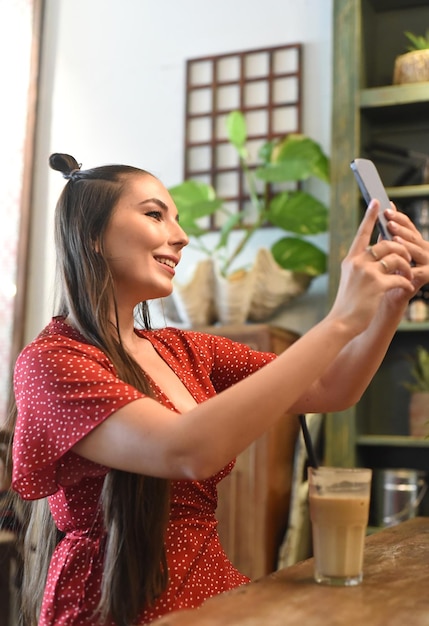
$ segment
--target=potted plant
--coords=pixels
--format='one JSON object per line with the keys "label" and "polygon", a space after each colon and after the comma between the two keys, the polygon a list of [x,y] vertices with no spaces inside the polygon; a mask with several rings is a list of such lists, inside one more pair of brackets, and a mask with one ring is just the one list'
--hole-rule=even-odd
{"label": "potted plant", "polygon": [[409,417],[410,435],[420,437],[427,436],[429,421],[429,351],[419,344],[416,349],[416,353],[411,359],[412,366],[411,371],[411,381],[406,381],[401,384],[410,392]]}
{"label": "potted plant", "polygon": [[407,48],[408,52],[397,57],[395,61],[394,72],[394,84],[421,82],[429,81],[429,29],[427,29],[425,35],[417,35],[408,31],[404,33],[410,43]]}
{"label": "potted plant", "polygon": [[[239,295],[239,303],[236,307],[242,315],[245,310],[250,319],[257,321],[306,289],[314,277],[327,272],[327,253],[311,241],[311,236],[328,231],[328,208],[314,196],[299,188],[299,184],[312,176],[329,183],[329,160],[317,142],[302,134],[289,134],[277,142],[265,142],[259,151],[257,167],[250,164],[247,142],[247,128],[244,115],[239,111],[232,111],[227,118],[227,138],[237,153],[240,167],[245,179],[250,202],[248,211],[232,213],[212,186],[197,181],[187,180],[169,189],[180,215],[180,223],[191,239],[194,246],[206,256],[205,271],[196,272],[195,280],[201,284],[195,290],[199,310],[201,310],[201,289],[208,284],[208,274],[214,274],[214,281]],[[251,241],[256,231],[266,225],[280,229],[281,234],[268,250],[258,250],[253,268],[240,266],[240,256]],[[215,213],[222,215],[222,225],[219,230],[216,243],[210,247],[206,242],[208,228],[201,225],[201,220]],[[263,310],[252,314],[252,304],[258,299]],[[226,302],[224,297],[216,297],[216,284],[212,291],[219,306]],[[272,282],[275,296],[267,294],[267,281]],[[268,312],[261,303],[269,299],[273,303]],[[266,288],[262,296],[255,295],[258,285]],[[216,317],[212,303],[209,308],[212,316]]]}

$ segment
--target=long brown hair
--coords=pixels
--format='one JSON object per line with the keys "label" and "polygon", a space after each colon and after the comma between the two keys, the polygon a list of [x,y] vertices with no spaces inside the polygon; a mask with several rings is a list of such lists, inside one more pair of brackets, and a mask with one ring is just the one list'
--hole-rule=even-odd
{"label": "long brown hair", "polygon": [[[113,210],[130,178],[150,174],[141,169],[122,165],[111,165],[82,170],[72,155],[52,154],[49,161],[52,168],[61,172],[68,181],[57,203],[55,219],[55,239],[57,255],[58,302],[56,314],[64,316],[71,314],[78,329],[87,341],[103,350],[113,363],[120,378],[150,396],[151,390],[144,372],[124,348],[120,336],[118,320],[113,324],[110,315],[112,303],[116,306],[112,277],[103,253],[103,235]],[[118,626],[127,626],[136,620],[143,607],[152,603],[167,586],[168,576],[164,539],[169,510],[170,485],[167,480],[110,469],[105,479],[102,495],[104,522],[107,534],[100,604],[98,608],[100,624],[112,618]],[[31,507],[31,522],[28,527],[24,560],[23,609],[28,625],[36,625],[52,550],[58,540],[58,534],[45,500]],[[136,310],[144,327],[151,328],[147,303],[142,302]],[[47,535],[52,548],[44,561],[36,557],[39,551],[46,553]],[[45,534],[30,532],[35,523]]]}

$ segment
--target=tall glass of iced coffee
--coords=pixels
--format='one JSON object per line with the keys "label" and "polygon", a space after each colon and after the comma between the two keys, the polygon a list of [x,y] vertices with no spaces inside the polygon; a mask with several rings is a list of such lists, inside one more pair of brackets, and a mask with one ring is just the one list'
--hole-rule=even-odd
{"label": "tall glass of iced coffee", "polygon": [[356,585],[362,583],[363,573],[363,561],[364,543],[369,513],[370,493],[372,470],[362,468],[346,468],[321,467],[317,468],[309,468],[309,497],[315,567],[315,582],[333,585]]}

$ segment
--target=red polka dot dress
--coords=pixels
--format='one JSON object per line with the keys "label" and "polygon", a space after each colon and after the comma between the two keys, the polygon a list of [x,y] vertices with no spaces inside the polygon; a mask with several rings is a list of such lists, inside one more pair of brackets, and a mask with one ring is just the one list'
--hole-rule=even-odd
{"label": "red polka dot dress", "polygon": [[[73,452],[71,447],[118,409],[144,395],[119,379],[111,362],[103,352],[91,345],[61,318],[54,318],[41,334],[22,351],[15,365],[14,383],[18,412],[13,454],[13,488],[25,499],[32,500],[47,497],[55,523],[65,536],[55,549],[48,573],[39,626],[97,626],[94,615],[100,596],[105,537],[100,501],[100,495],[108,468],[84,459]],[[230,563],[219,542],[215,512],[217,504],[217,485],[233,468],[233,462],[212,478],[202,481],[172,481],[170,518],[165,539],[169,572],[169,586],[151,608],[143,608],[139,624],[145,624],[170,611],[198,606],[209,597],[248,582]],[[221,337],[169,328],[151,331],[137,331],[150,341],[159,354],[176,373],[198,403],[251,374],[275,357],[270,354],[260,353]],[[156,398],[166,407],[177,412],[163,392],[153,383]]]}

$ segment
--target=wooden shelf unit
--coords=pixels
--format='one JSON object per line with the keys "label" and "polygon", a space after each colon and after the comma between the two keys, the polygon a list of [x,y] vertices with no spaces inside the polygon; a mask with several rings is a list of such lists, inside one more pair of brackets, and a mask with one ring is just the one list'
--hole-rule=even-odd
{"label": "wooden shelf unit", "polygon": [[[339,280],[340,262],[345,255],[356,231],[364,206],[349,164],[356,157],[372,158],[376,163],[390,196],[401,210],[408,212],[415,202],[429,201],[429,183],[397,185],[398,166],[374,157],[370,149],[374,144],[393,144],[411,152],[429,154],[429,82],[399,85],[392,85],[395,58],[406,51],[407,42],[404,31],[422,34],[429,24],[429,3],[425,0],[334,0],[333,117],[331,168],[330,300],[334,298]],[[342,466],[367,465],[371,467],[411,467],[429,472],[428,441],[408,437],[408,411],[409,393],[400,383],[409,376],[410,364],[406,358],[419,343],[429,348],[429,322],[415,323],[405,321],[399,327],[381,367],[361,401],[349,410],[326,415],[325,448],[325,463]],[[429,504],[425,502],[425,514],[429,514]]]}

